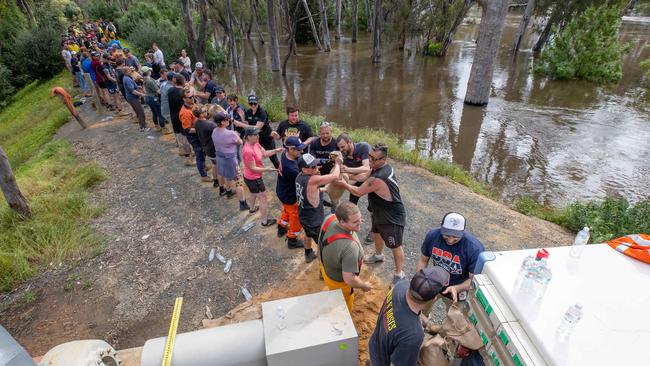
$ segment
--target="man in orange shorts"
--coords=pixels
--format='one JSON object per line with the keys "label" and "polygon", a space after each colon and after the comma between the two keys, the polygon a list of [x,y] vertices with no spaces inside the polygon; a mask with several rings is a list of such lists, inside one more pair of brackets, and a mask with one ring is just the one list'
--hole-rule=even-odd
{"label": "man in orange shorts", "polygon": [[352,310],[354,299],[354,289],[358,288],[364,291],[372,290],[372,285],[368,282],[363,281],[359,277],[363,260],[364,251],[360,244],[357,234],[361,225],[361,214],[357,206],[350,202],[344,202],[337,206],[335,214],[327,216],[321,228],[319,243],[321,262],[320,268],[324,281],[330,290],[341,289],[343,293],[349,311]]}

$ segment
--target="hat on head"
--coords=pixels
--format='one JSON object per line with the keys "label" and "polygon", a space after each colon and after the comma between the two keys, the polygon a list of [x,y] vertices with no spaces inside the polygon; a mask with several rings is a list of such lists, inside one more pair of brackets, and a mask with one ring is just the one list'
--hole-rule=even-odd
{"label": "hat on head", "polygon": [[317,166],[321,164],[321,161],[312,155],[308,153],[302,155],[301,156],[298,160],[298,166],[300,169],[305,168],[312,168]]}
{"label": "hat on head", "polygon": [[466,222],[465,218],[461,214],[453,212],[450,212],[445,215],[442,220],[441,225],[441,234],[443,235],[456,237],[463,238]]}
{"label": "hat on head", "polygon": [[248,101],[249,105],[251,103],[258,103],[258,97],[254,94],[250,94],[248,97]]}
{"label": "hat on head", "polygon": [[184,62],[182,60],[178,59],[175,61],[175,64],[184,65]]}
{"label": "hat on head", "polygon": [[92,51],[91,53],[91,57],[98,57],[99,55],[96,51]]}
{"label": "hat on head", "polygon": [[129,53],[130,52],[129,48],[125,48],[123,49],[124,53]]}
{"label": "hat on head", "polygon": [[142,68],[141,66],[141,70],[143,74],[148,72],[152,70],[151,68],[147,66],[143,66]]}
{"label": "hat on head", "polygon": [[214,118],[214,122],[217,123],[221,123],[221,122],[229,119],[229,117],[226,113],[220,112],[219,112],[215,114]]}
{"label": "hat on head", "polygon": [[417,301],[425,302],[434,299],[438,294],[442,292],[449,283],[449,274],[446,270],[439,266],[434,266],[432,267],[424,268],[416,273],[410,282],[410,293]]}
{"label": "hat on head", "polygon": [[224,87],[221,85],[219,85],[215,88],[215,92],[220,92],[224,93],[225,91]]}
{"label": "hat on head", "polygon": [[176,74],[173,72],[168,72],[167,76],[167,80],[170,81],[172,81],[174,78]]}
{"label": "hat on head", "polygon": [[299,150],[304,150],[307,146],[306,144],[302,143],[300,139],[295,136],[291,136],[286,139],[286,140],[284,144],[286,147],[290,147],[295,148]]}
{"label": "hat on head", "polygon": [[246,138],[246,137],[255,135],[259,135],[259,131],[257,128],[253,127],[249,127],[245,129],[244,137]]}
{"label": "hat on head", "polygon": [[203,69],[203,64],[200,62],[196,62],[195,67],[195,69]]}

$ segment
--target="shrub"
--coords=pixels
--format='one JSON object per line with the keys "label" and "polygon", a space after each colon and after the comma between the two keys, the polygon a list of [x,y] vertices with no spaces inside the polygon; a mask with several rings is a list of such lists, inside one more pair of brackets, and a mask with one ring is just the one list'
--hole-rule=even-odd
{"label": "shrub", "polygon": [[139,55],[143,55],[151,46],[153,42],[156,42],[164,54],[166,63],[169,64],[174,61],[174,57],[180,55],[181,50],[186,47],[187,41],[184,30],[180,26],[174,25],[168,19],[155,23],[151,21],[140,22],[134,29],[129,38],[130,43]]}
{"label": "shrub", "polygon": [[570,21],[563,30],[553,29],[549,45],[544,50],[535,68],[536,72],[560,79],[583,79],[600,83],[618,81],[622,75],[622,63],[621,56],[628,48],[618,40],[618,35],[620,23],[620,9],[616,7],[589,7],[584,13]]}
{"label": "shrub", "polygon": [[115,19],[120,15],[120,10],[114,5],[107,1],[103,0],[89,0],[83,8],[86,18],[93,19]]}
{"label": "shrub", "polygon": [[227,62],[227,53],[226,49],[222,47],[218,44],[214,42],[208,41],[208,44],[206,46],[206,60],[207,64],[210,69],[214,69],[220,67],[225,66]]}
{"label": "shrub", "polygon": [[644,79],[645,77],[645,83],[646,87],[650,88],[650,58],[645,60],[640,63],[640,67],[644,70],[645,70]]}
{"label": "shrub", "polygon": [[425,55],[434,56],[438,56],[442,48],[442,44],[438,42],[432,42],[430,41],[427,46],[426,50]]}
{"label": "shrub", "polygon": [[137,2],[129,7],[129,9],[114,22],[116,26],[122,36],[128,36],[132,34],[135,29],[138,29],[140,24],[144,22],[159,23],[163,18],[155,5],[145,2]]}
{"label": "shrub", "polygon": [[11,83],[12,78],[12,74],[11,70],[2,64],[0,64],[0,108],[4,107],[9,101],[9,98],[12,96],[15,89]]}
{"label": "shrub", "polygon": [[61,35],[58,29],[50,25],[38,26],[20,32],[16,38],[14,49],[15,58],[20,76],[25,79],[22,83],[39,79],[47,79],[60,72],[63,66],[62,58],[60,54],[61,44]]}
{"label": "shrub", "polygon": [[64,4],[63,12],[66,17],[69,21],[73,21],[78,20],[82,17],[82,11],[80,7],[74,2],[70,1]]}

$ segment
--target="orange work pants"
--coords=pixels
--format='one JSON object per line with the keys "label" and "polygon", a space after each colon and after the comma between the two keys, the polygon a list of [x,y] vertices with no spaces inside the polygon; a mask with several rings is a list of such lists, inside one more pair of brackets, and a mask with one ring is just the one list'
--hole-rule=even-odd
{"label": "orange work pants", "polygon": [[292,204],[283,204],[283,208],[281,216],[278,224],[286,229],[288,225],[288,229],[287,236],[289,238],[297,238],[300,233],[302,229],[299,218],[298,213],[298,203]]}

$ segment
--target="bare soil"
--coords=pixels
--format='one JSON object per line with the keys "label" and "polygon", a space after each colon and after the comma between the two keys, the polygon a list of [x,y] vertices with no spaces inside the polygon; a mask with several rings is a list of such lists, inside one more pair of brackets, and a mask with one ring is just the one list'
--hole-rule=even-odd
{"label": "bare soil", "polygon": [[[85,104],[80,110],[92,127],[84,131],[74,122],[63,127],[58,137],[70,140],[81,159],[98,162],[107,172],[108,179],[100,185],[93,198],[106,206],[105,212],[94,224],[94,228],[106,237],[105,251],[97,257],[60,264],[54,263],[34,279],[11,291],[0,295],[0,317],[2,324],[33,356],[42,355],[55,345],[78,339],[104,339],[118,349],[142,346],[147,339],[166,335],[175,296],[184,296],[179,333],[200,328],[208,305],[214,317],[220,317],[243,302],[240,286],[246,287],[259,301],[324,289],[323,283],[318,280],[316,264],[305,266],[302,250],[288,250],[285,241],[276,237],[275,227],[265,228],[259,225],[259,217],[238,210],[238,200],[221,198],[211,184],[200,182],[197,168],[184,166],[171,139],[156,132],[142,133],[127,117],[101,121]],[[473,193],[464,187],[420,169],[393,161],[409,216],[404,239],[406,275],[413,274],[421,243],[428,229],[437,227],[443,214],[455,209],[468,217],[468,230],[482,240],[488,250],[500,250],[568,244],[572,235],[556,225],[516,213],[504,205]],[[376,321],[376,314],[385,295],[384,284],[391,281],[393,265],[390,254],[385,264],[363,267],[377,278],[378,289],[358,296],[353,316],[364,347]],[[277,217],[281,208],[274,195],[275,177],[269,173],[265,178],[271,204],[271,213]],[[232,271],[225,275],[222,263],[216,260],[208,264],[208,253],[212,248],[233,261]],[[242,225],[257,219],[257,224],[247,232],[242,232]],[[303,288],[293,282],[302,272]],[[360,237],[367,233],[369,222],[366,218]],[[367,201],[363,198],[359,207],[366,207]],[[172,197],[171,188],[176,192],[177,198]]]}

